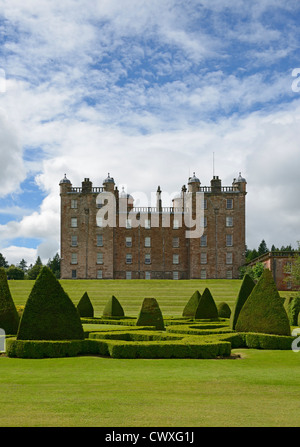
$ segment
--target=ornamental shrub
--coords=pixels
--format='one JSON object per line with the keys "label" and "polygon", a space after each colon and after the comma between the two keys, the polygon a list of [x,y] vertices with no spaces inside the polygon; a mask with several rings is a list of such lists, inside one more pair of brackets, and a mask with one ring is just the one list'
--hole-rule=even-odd
{"label": "ornamental shrub", "polygon": [[85,292],[81,298],[77,305],[77,309],[79,313],[80,317],[94,317],[94,311],[93,306],[91,302],[87,292]]}
{"label": "ornamental shrub", "polygon": [[282,335],[291,336],[288,317],[279,294],[271,272],[269,269],[265,269],[262,275],[241,310],[236,325],[235,330],[239,332],[252,332],[268,334]]}
{"label": "ornamental shrub", "polygon": [[231,314],[230,321],[230,325],[233,330],[235,329],[236,323],[240,312],[248,297],[252,291],[255,285],[255,284],[254,280],[249,276],[251,275],[246,274],[243,279],[233,310]]}
{"label": "ornamental shrub", "polygon": [[231,310],[229,306],[226,302],[222,302],[217,306],[218,312],[218,316],[221,318],[230,318],[231,314]]}
{"label": "ornamental shrub", "polygon": [[145,298],[142,304],[142,306],[137,319],[136,326],[154,326],[158,330],[164,330],[164,323],[162,314],[159,306],[155,298]]}
{"label": "ornamental shrub", "polygon": [[105,306],[103,313],[103,317],[123,317],[124,315],[124,311],[120,303],[116,297],[114,296],[112,296],[108,301]]}
{"label": "ornamental shrub", "polygon": [[207,288],[206,288],[203,293],[200,299],[195,315],[195,319],[218,319],[218,311],[214,300],[209,289]]}
{"label": "ornamental shrub", "polygon": [[6,273],[2,266],[0,269],[0,328],[4,330],[6,335],[14,335],[17,333],[19,324],[19,316],[15,305],[12,298],[8,284]]}
{"label": "ornamental shrub", "polygon": [[196,311],[199,304],[199,303],[201,296],[200,292],[198,290],[193,293],[193,294],[186,305],[183,311],[182,316],[185,317],[195,318]]}
{"label": "ornamental shrub", "polygon": [[289,297],[285,299],[284,303],[284,307],[288,316],[289,320],[291,326],[297,326],[298,324],[298,317],[300,309],[300,296],[296,296],[294,297]]}
{"label": "ornamental shrub", "polygon": [[79,340],[84,339],[84,333],[80,319],[79,313],[67,294],[62,287],[57,279],[48,267],[45,266],[41,269],[26,303],[17,334],[17,340]]}

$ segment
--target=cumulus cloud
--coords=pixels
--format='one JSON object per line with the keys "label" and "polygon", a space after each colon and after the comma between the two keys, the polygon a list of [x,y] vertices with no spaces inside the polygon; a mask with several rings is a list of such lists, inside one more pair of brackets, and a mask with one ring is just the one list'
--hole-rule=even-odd
{"label": "cumulus cloud", "polygon": [[[0,127],[1,174],[0,197],[16,192],[22,194],[21,182],[30,174],[46,197],[34,211],[27,204],[22,214],[17,206],[10,208],[17,218],[0,227],[0,248],[13,258],[15,238],[37,238],[43,241],[28,256],[40,254],[44,259],[53,256],[59,248],[59,182],[65,172],[77,187],[85,177],[90,177],[96,187],[100,185],[109,171],[118,184],[127,184],[128,192],[143,191],[149,196],[160,185],[163,191],[171,193],[179,190],[195,170],[203,185],[209,184],[212,174],[212,154],[215,153],[216,172],[227,185],[239,171],[248,179],[247,214],[248,246],[257,246],[268,227],[269,243],[281,244],[295,243],[299,215],[294,200],[299,191],[297,179],[299,128],[299,99],[291,89],[293,60],[298,45],[294,12],[299,9],[298,3],[275,0],[245,1],[204,0],[200,2],[165,0],[122,0],[103,0],[98,2],[66,1],[3,0],[5,38],[2,49],[6,62],[6,92],[1,94]],[[0,207],[6,214],[9,208],[0,203]],[[274,225],[275,214],[280,223]]]}

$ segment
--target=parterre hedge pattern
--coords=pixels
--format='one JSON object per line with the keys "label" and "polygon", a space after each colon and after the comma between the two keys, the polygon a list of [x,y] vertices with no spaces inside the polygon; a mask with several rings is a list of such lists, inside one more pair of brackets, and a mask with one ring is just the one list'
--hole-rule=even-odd
{"label": "parterre hedge pattern", "polygon": [[[198,301],[197,309],[202,311],[197,313],[201,318],[182,317],[176,318],[163,318],[159,305],[155,299],[144,299],[138,319],[122,315],[118,316],[84,317],[80,319],[77,309],[73,305],[71,314],[74,321],[74,311],[81,330],[73,332],[72,338],[32,338],[38,327],[40,335],[44,324],[49,331],[49,320],[54,327],[54,335],[60,326],[59,333],[63,335],[65,327],[71,322],[61,318],[60,314],[63,309],[70,309],[68,296],[64,292],[62,288],[58,287],[48,270],[44,270],[38,278],[26,304],[22,319],[26,317],[25,321],[28,338],[20,337],[20,324],[17,336],[7,337],[6,344],[8,357],[29,358],[49,358],[88,355],[95,355],[116,358],[194,358],[201,359],[230,358],[232,349],[242,348],[282,350],[290,350],[295,337],[290,336],[290,332],[283,334],[278,333],[272,334],[261,331],[241,330],[233,330],[227,307],[223,306],[227,312],[225,316],[216,314],[217,309],[214,301],[208,289],[202,294],[195,293],[191,299],[194,309]],[[268,290],[277,295],[270,276],[267,272],[264,277],[268,287],[261,287],[263,281],[256,290]],[[278,312],[280,321],[288,319],[281,300]],[[28,313],[28,309],[35,309],[37,299],[37,309],[42,308],[42,312]],[[246,302],[240,308],[240,315]],[[33,329],[30,333],[28,322]],[[205,300],[200,302],[204,294]],[[110,301],[109,307],[114,304]],[[207,310],[203,304],[206,303]]]}

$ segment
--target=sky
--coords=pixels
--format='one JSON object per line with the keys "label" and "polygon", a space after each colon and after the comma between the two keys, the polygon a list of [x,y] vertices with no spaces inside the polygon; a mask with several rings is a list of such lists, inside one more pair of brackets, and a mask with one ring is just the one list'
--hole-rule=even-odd
{"label": "sky", "polygon": [[246,241],[248,248],[253,249],[264,239],[269,247],[291,245],[296,248],[300,235],[299,178],[300,156],[300,2],[296,0],[78,0],[0,0],[0,251],[9,263],[18,264],[23,257],[30,265],[39,255],[44,263],[60,250],[60,208],[59,183],[65,173],[74,186],[80,186],[84,178],[90,178],[94,186],[101,186],[109,172],[120,190],[122,185],[134,196],[141,192],[150,198],[159,184],[166,197],[180,191],[194,171],[203,186],[209,186],[213,173],[221,178],[223,186],[230,186],[239,173],[247,180],[246,217]]}

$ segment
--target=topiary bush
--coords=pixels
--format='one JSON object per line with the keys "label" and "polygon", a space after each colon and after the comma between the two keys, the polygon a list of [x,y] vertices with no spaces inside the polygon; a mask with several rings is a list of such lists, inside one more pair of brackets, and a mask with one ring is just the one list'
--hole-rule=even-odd
{"label": "topiary bush", "polygon": [[271,272],[269,269],[265,269],[258,282],[247,299],[239,314],[235,329],[237,332],[252,332],[268,334],[283,335],[290,336],[291,334],[289,320],[276,286]]}
{"label": "topiary bush", "polygon": [[103,317],[122,317],[125,315],[124,312],[123,308],[118,300],[115,296],[112,296],[108,301],[105,306],[103,313]]}
{"label": "topiary bush", "polygon": [[199,303],[201,296],[200,292],[197,290],[196,290],[191,297],[187,303],[183,311],[182,316],[184,317],[195,318],[196,311],[199,304]]}
{"label": "topiary bush", "polygon": [[289,297],[285,299],[284,303],[284,307],[288,316],[289,320],[291,326],[295,326],[298,325],[298,317],[300,309],[300,296],[296,296],[294,297]]}
{"label": "topiary bush", "polygon": [[137,319],[136,326],[154,326],[158,330],[164,330],[164,323],[162,314],[159,306],[155,298],[145,298],[142,304],[142,306]]}
{"label": "topiary bush", "polygon": [[78,312],[71,300],[49,268],[45,266],[42,269],[36,280],[26,303],[17,334],[17,340],[79,340],[84,339],[84,333]]}
{"label": "topiary bush", "polygon": [[6,335],[14,335],[17,333],[20,319],[15,305],[12,298],[8,284],[6,273],[2,266],[0,269],[0,328],[4,330]]}
{"label": "topiary bush", "polygon": [[230,325],[233,330],[235,329],[236,323],[240,312],[248,297],[252,291],[255,286],[255,283],[253,279],[247,274],[245,274],[234,306],[233,311],[231,314],[230,321]]}
{"label": "topiary bush", "polygon": [[226,302],[222,302],[218,304],[217,308],[218,312],[218,316],[221,318],[230,318],[231,314],[231,310],[229,306]]}
{"label": "topiary bush", "polygon": [[195,315],[195,319],[218,319],[218,311],[214,300],[209,289],[207,288],[206,288],[203,293],[200,299]]}
{"label": "topiary bush", "polygon": [[81,298],[77,305],[77,309],[79,313],[80,317],[94,317],[94,309],[87,292],[85,292]]}

